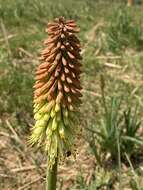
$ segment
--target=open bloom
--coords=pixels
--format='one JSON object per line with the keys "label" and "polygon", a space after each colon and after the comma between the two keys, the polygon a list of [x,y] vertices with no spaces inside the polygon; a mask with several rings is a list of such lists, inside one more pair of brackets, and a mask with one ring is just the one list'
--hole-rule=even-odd
{"label": "open bloom", "polygon": [[73,147],[74,143],[73,141],[77,128],[76,123],[78,119],[77,116],[79,106],[81,102],[80,97],[82,96],[80,90],[81,90],[80,79],[80,67],[81,65],[80,60],[82,59],[80,53],[80,43],[78,39],[75,35],[79,30],[77,26],[73,20],[66,21],[63,17],[55,18],[54,22],[49,23],[46,31],[48,32],[48,39],[44,42],[47,47],[42,51],[40,60],[41,59],[42,63],[38,67],[36,73],[36,81],[34,87],[35,90],[34,95],[34,117],[36,121],[32,129],[31,141],[32,145],[36,143],[43,146],[44,145],[45,149],[48,153],[48,158],[49,168],[52,168],[53,165],[57,156],[61,158],[65,156],[69,156],[73,151]]}

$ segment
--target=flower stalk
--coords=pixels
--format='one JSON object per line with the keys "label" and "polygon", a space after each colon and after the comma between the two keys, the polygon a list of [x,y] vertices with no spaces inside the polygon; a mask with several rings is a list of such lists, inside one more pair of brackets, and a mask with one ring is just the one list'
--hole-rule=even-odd
{"label": "flower stalk", "polygon": [[79,41],[75,34],[79,32],[79,29],[76,24],[73,20],[65,20],[62,16],[49,23],[46,31],[48,34],[48,39],[44,42],[47,47],[42,51],[40,59],[42,63],[38,67],[36,73],[36,81],[34,87],[34,119],[36,120],[35,124],[32,128],[32,133],[30,141],[33,144],[37,144],[43,147],[48,154],[48,171],[49,175],[48,180],[49,184],[47,188],[50,189],[50,186],[54,190],[53,184],[54,184],[56,180],[57,162],[61,160],[70,155],[75,153],[74,139],[76,134],[78,130],[76,126],[79,120],[78,115],[79,106],[81,102],[80,98],[82,97],[81,91],[80,78],[81,69],[80,71],[81,64],[80,62],[82,58],[80,54],[81,49]]}
{"label": "flower stalk", "polygon": [[57,157],[53,166],[52,170],[47,167],[46,182],[46,190],[56,190],[57,175],[57,170],[58,160]]}

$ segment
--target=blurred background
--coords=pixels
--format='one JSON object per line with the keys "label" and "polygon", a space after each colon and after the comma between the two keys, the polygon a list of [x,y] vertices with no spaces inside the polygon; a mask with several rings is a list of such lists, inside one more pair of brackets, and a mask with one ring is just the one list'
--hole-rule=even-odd
{"label": "blurred background", "polygon": [[46,162],[46,155],[35,147],[31,148],[28,144],[28,140],[30,133],[30,129],[34,122],[32,105],[34,77],[35,70],[39,62],[38,58],[41,51],[44,47],[43,42],[47,35],[45,31],[48,22],[53,20],[56,17],[63,16],[67,19],[74,19],[80,28],[80,32],[78,36],[82,45],[82,52],[83,60],[82,73],[81,77],[83,89],[83,103],[81,107],[80,126],[83,130],[76,143],[77,149],[77,155],[75,160],[73,157],[66,158],[65,163],[61,163],[58,172],[58,190],[128,190],[143,190],[143,130],[142,125],[143,113],[143,1],[135,0],[132,6],[128,5],[126,0],[40,0],[0,0],[0,190],[40,190],[44,189]]}

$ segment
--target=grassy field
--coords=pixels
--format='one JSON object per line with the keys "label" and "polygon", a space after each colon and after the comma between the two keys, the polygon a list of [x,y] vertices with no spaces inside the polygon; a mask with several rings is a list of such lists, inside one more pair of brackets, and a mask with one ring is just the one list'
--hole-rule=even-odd
{"label": "grassy field", "polygon": [[44,47],[43,42],[47,35],[45,31],[48,22],[54,18],[59,16],[63,16],[67,19],[74,19],[80,28],[79,36],[82,46],[82,80],[83,94],[80,121],[80,125],[84,132],[77,141],[77,156],[76,160],[71,157],[59,166],[58,190],[143,190],[143,124],[139,121],[143,121],[143,16],[143,5],[136,5],[132,7],[127,7],[124,1],[96,0],[57,0],[53,1],[49,0],[22,0],[0,0],[0,189],[5,190],[25,190],[44,189],[45,178],[46,156],[44,152],[35,148],[31,148],[27,143],[30,133],[30,128],[34,124],[32,107],[34,76],[35,70],[39,62],[38,58],[41,51]]}

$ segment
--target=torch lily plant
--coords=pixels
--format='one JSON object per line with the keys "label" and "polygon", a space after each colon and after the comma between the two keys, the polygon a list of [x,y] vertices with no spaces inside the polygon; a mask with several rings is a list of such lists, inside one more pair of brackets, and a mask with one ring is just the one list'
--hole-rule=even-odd
{"label": "torch lily plant", "polygon": [[78,117],[77,115],[82,96],[81,91],[80,78],[81,68],[81,60],[82,58],[80,54],[81,48],[80,42],[75,34],[79,32],[79,29],[76,24],[73,20],[66,20],[62,17],[60,17],[49,23],[46,31],[48,34],[48,39],[46,39],[44,43],[46,47],[42,52],[40,57],[41,63],[38,67],[36,73],[36,81],[34,87],[34,114],[35,124],[32,128],[32,134],[30,140],[31,144],[37,144],[43,147],[47,153],[48,157],[47,164],[47,182],[46,189],[52,190],[56,189],[57,164],[59,160],[63,160],[64,158],[73,154],[75,149],[74,144],[74,138],[78,130],[76,126],[77,125]]}

